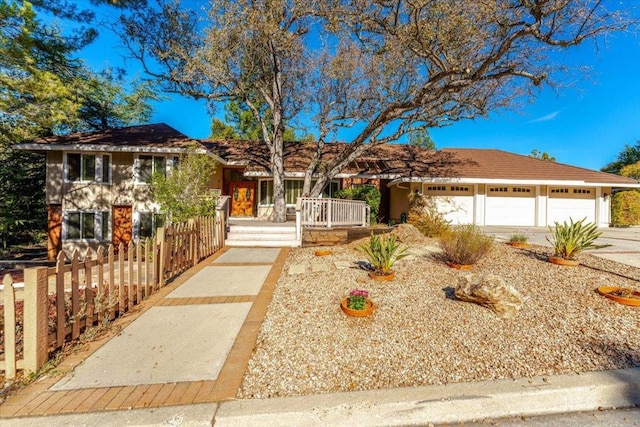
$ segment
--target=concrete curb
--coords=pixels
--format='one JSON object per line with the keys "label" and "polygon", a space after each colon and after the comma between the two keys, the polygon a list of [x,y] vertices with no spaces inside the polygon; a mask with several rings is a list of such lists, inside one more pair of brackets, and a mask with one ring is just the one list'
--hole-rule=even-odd
{"label": "concrete curb", "polygon": [[419,425],[478,421],[484,419],[517,416],[530,416],[633,406],[640,405],[640,368],[628,369],[546,377],[527,378],[514,380],[499,380],[418,387],[255,400],[240,400],[221,403],[214,417],[213,423],[216,427],[237,426],[349,426],[356,425],[379,426]]}
{"label": "concrete curb", "polygon": [[211,426],[213,414],[217,407],[218,403],[207,403],[156,408],[110,411],[76,414],[67,414],[31,417],[8,418],[2,419],[2,427],[91,427],[114,426],[165,427],[169,426],[180,427],[206,427]]}

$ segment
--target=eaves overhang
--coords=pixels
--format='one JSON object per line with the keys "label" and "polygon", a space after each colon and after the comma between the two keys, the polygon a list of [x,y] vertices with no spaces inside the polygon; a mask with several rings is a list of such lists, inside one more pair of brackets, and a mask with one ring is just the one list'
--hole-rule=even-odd
{"label": "eaves overhang", "polygon": [[640,188],[640,182],[621,183],[607,182],[589,182],[582,180],[550,180],[528,179],[473,178],[469,177],[402,177],[393,180],[386,185],[389,187],[404,183],[450,183],[473,184],[508,185],[548,185],[563,186],[586,187],[604,187],[627,188]]}

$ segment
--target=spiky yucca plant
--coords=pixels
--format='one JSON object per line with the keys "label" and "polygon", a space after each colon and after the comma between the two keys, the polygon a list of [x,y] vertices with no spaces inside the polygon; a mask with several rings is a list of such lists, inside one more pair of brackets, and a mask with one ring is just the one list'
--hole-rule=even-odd
{"label": "spiky yucca plant", "polygon": [[360,245],[360,249],[364,253],[368,260],[372,265],[376,274],[383,275],[388,275],[391,271],[391,269],[395,262],[409,255],[407,252],[408,247],[402,248],[396,240],[395,236],[389,236],[383,240],[372,233],[371,237],[368,244]]}
{"label": "spiky yucca plant", "polygon": [[610,246],[610,244],[597,245],[593,243],[602,233],[598,231],[595,223],[585,223],[586,217],[576,222],[571,218],[568,224],[565,220],[561,225],[558,221],[554,222],[555,228],[549,227],[551,234],[551,238],[545,237],[553,247],[555,252],[555,256],[562,257],[563,259],[572,260],[582,251],[592,249],[599,249]]}

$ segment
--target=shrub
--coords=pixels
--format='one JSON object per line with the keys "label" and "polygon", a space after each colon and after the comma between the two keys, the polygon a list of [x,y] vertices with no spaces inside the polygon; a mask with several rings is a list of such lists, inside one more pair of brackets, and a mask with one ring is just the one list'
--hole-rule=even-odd
{"label": "shrub", "polygon": [[565,259],[575,259],[578,253],[590,249],[598,249],[610,246],[609,244],[595,245],[593,242],[603,233],[598,231],[594,223],[585,223],[586,217],[576,222],[571,218],[569,224],[565,221],[561,224],[555,221],[555,228],[548,227],[551,232],[551,238],[545,237],[551,244],[555,252],[555,256],[561,257]]}
{"label": "shrub", "polygon": [[510,243],[527,243],[530,237],[531,233],[527,230],[519,230],[514,233],[510,235],[509,240]]}
{"label": "shrub", "polygon": [[372,185],[361,185],[350,188],[345,188],[335,193],[336,198],[344,199],[366,201],[370,208],[370,223],[377,223],[377,219],[381,200],[381,194],[378,188]]}
{"label": "shrub", "polygon": [[373,267],[375,273],[382,275],[386,275],[390,273],[395,262],[409,255],[407,252],[408,247],[401,248],[399,243],[397,243],[395,236],[390,235],[384,240],[377,236],[372,234],[368,244],[361,245],[360,248],[363,252]]}
{"label": "shrub", "polygon": [[623,191],[613,194],[611,208],[612,214],[611,218],[613,226],[627,226],[640,225],[640,192],[636,191]]}
{"label": "shrub", "polygon": [[443,235],[440,240],[440,246],[447,261],[455,264],[466,265],[474,264],[487,254],[492,249],[494,239],[480,231],[475,225],[464,225],[451,230]]}
{"label": "shrub", "polygon": [[450,222],[445,219],[443,214],[439,212],[436,205],[436,201],[432,198],[416,192],[410,195],[410,208],[407,222],[415,227],[424,235],[428,237],[439,237],[450,231]]}

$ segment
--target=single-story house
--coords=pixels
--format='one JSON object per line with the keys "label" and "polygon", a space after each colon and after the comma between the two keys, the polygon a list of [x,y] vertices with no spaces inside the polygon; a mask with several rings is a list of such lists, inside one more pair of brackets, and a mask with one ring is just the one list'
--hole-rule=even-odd
{"label": "single-story house", "polygon": [[[108,242],[116,244],[148,236],[163,220],[161,208],[151,200],[147,186],[152,173],[159,171],[169,172],[179,156],[191,147],[214,158],[218,166],[208,185],[231,197],[230,216],[269,218],[273,208],[273,191],[267,147],[259,141],[219,141],[190,138],[165,124],[152,124],[97,132],[48,137],[18,145],[19,149],[46,153],[47,175],[46,193],[51,244],[57,249],[82,248]],[[409,208],[408,195],[415,191],[437,198],[440,209],[453,224],[532,226],[546,226],[562,220],[586,218],[600,227],[608,227],[610,220],[610,196],[616,188],[640,188],[640,182],[619,176],[493,149],[444,149],[436,151],[402,144],[387,144],[373,147],[343,170],[324,190],[323,196],[330,197],[339,189],[356,185],[376,185],[381,191],[380,219],[398,221]],[[285,193],[287,206],[293,208],[302,191],[304,173],[313,149],[313,144],[292,142],[285,145]],[[345,147],[342,143],[325,144],[325,153],[319,167]]]}

